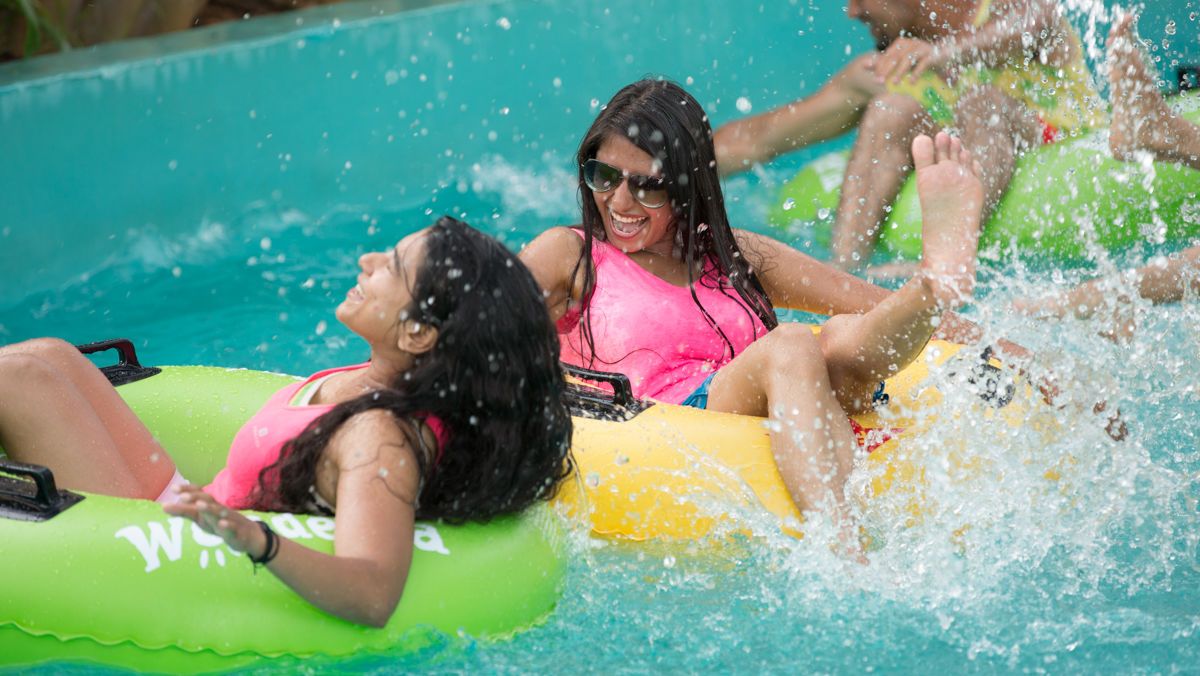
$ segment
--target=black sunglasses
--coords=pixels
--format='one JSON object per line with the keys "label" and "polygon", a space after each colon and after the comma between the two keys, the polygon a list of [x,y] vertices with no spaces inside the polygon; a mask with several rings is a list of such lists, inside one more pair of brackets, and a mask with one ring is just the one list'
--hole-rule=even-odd
{"label": "black sunglasses", "polygon": [[593,158],[586,161],[583,166],[585,183],[595,192],[604,193],[614,190],[627,178],[631,194],[637,202],[648,208],[657,208],[666,204],[669,198],[664,178],[623,172],[622,170]]}

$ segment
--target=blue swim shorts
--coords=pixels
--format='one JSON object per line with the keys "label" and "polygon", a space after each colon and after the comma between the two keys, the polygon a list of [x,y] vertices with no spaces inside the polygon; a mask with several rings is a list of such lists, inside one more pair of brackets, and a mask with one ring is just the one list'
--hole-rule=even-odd
{"label": "blue swim shorts", "polygon": [[709,394],[709,390],[713,377],[717,374],[714,370],[680,405],[704,409],[706,408]]}
{"label": "blue swim shorts", "polygon": [[[713,371],[680,405],[693,407],[706,410],[710,387],[713,377],[717,374]],[[881,380],[873,395],[872,399],[874,404],[887,404],[889,400],[889,396],[885,391],[885,383]]]}

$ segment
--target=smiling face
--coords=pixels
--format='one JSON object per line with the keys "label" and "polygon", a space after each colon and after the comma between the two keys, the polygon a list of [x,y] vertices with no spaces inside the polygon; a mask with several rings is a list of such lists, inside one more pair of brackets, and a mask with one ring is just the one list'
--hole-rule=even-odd
{"label": "smiling face", "polygon": [[[676,218],[670,201],[660,207],[650,208],[639,203],[630,191],[629,180],[623,180],[617,188],[603,193],[591,191],[604,226],[606,241],[627,253],[634,253],[645,250],[670,255],[675,242]],[[658,162],[623,136],[613,135],[602,141],[595,158],[628,174],[640,174],[650,176],[661,176],[662,172]]]}
{"label": "smiling face", "polygon": [[375,349],[391,349],[397,346],[400,329],[414,304],[412,294],[416,279],[425,257],[425,240],[428,228],[406,236],[392,250],[363,254],[359,259],[360,272],[355,286],[347,292],[346,297],[336,310],[336,316],[344,325],[363,338]]}

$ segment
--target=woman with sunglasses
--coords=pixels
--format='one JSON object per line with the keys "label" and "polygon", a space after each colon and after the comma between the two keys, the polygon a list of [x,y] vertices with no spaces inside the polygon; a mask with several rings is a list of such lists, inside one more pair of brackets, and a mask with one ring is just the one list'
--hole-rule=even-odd
{"label": "woman with sunglasses", "polygon": [[[543,288],[562,340],[561,358],[568,363],[622,372],[630,377],[636,396],[771,419],[771,446],[786,487],[800,509],[824,511],[833,519],[847,554],[862,559],[862,548],[842,489],[859,447],[847,415],[869,409],[885,380],[916,358],[934,332],[944,312],[966,300],[972,292],[983,194],[977,166],[957,139],[920,137],[912,144],[925,219],[922,272],[896,292],[889,292],[818,261],[769,237],[731,228],[724,207],[710,125],[699,103],[674,82],[646,79],[620,90],[592,124],[578,150],[582,226],[547,230],[520,253]],[[805,324],[779,324],[773,308],[782,306],[831,316],[817,337]]]}

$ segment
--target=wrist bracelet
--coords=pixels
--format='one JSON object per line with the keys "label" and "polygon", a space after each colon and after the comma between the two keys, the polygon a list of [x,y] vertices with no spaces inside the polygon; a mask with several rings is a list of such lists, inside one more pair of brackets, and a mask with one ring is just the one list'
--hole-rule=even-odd
{"label": "wrist bracelet", "polygon": [[262,521],[256,522],[263,532],[266,539],[266,543],[262,555],[258,557],[252,555],[248,555],[249,560],[253,563],[255,572],[257,572],[258,567],[269,563],[276,557],[279,551],[280,544],[279,537],[270,527],[266,522]]}

